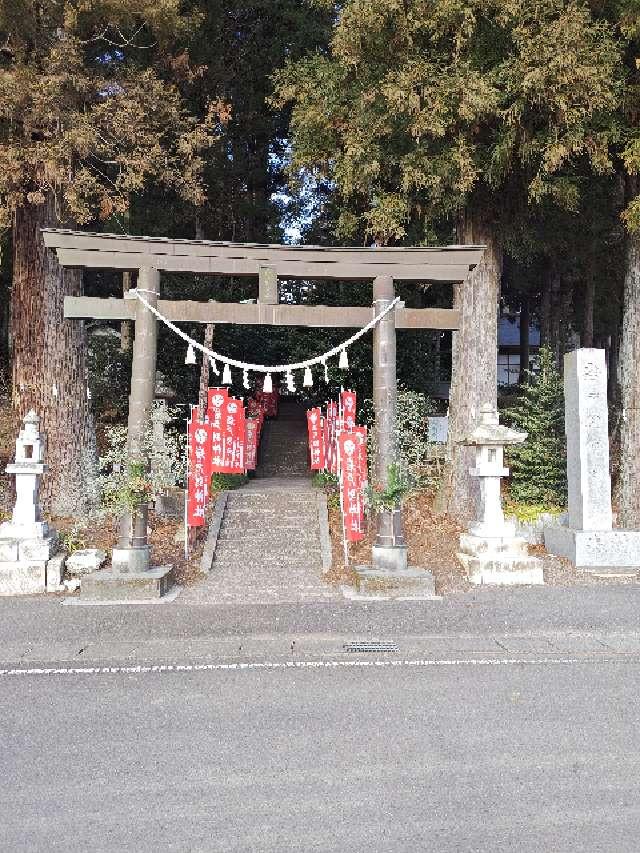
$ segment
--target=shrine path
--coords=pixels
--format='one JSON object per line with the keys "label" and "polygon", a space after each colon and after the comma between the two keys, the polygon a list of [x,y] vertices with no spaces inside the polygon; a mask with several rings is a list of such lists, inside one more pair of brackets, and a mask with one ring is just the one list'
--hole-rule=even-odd
{"label": "shrine path", "polygon": [[278,418],[266,422],[261,443],[259,465],[255,478],[242,488],[229,493],[212,570],[203,582],[182,592],[180,598],[182,603],[207,605],[214,604],[257,604],[311,602],[339,599],[342,595],[323,580],[318,509],[318,491],[312,487],[307,458],[307,434],[305,409],[297,402],[281,400]]}

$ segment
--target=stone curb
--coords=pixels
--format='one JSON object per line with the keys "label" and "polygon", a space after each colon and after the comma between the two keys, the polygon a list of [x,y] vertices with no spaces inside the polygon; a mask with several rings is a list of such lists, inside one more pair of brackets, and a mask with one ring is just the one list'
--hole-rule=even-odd
{"label": "stone curb", "polygon": [[332,548],[329,527],[328,507],[326,494],[322,491],[317,494],[317,501],[318,511],[322,568],[323,574],[327,573],[331,570],[332,562]]}
{"label": "stone curb", "polygon": [[217,497],[202,555],[200,568],[202,574],[209,574],[212,568],[219,537],[221,527],[229,493],[229,490],[223,490]]}

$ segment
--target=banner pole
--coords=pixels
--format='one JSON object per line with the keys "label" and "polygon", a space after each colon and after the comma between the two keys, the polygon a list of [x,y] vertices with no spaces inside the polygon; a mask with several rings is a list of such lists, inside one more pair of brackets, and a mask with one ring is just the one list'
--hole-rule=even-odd
{"label": "banner pole", "polygon": [[189,420],[187,420],[187,441],[185,450],[186,456],[186,483],[184,505],[184,552],[185,560],[189,560],[189,545],[188,541],[189,537],[188,518],[188,504],[189,482],[190,473],[189,464],[189,436],[190,432],[189,427]]}

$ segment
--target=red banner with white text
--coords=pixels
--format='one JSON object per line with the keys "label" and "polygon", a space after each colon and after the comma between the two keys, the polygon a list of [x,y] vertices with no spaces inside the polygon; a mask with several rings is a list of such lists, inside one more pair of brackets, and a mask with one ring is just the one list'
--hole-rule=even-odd
{"label": "red banner with white text", "polygon": [[204,525],[206,507],[209,494],[209,482],[211,474],[211,425],[198,420],[197,407],[192,413],[192,418],[188,424],[188,466],[187,511],[187,523],[189,527],[196,527]]}
{"label": "red banner with white text", "polygon": [[338,438],[338,445],[340,461],[341,497],[344,525],[345,539],[350,542],[361,541],[364,537],[364,508],[363,489],[364,485],[361,474],[361,446],[357,436],[352,432],[343,431]]}
{"label": "red banner with white text", "polygon": [[325,462],[324,436],[323,421],[320,408],[316,407],[307,411],[308,436],[310,465],[312,471],[317,471],[322,470],[326,467]]}
{"label": "red banner with white text", "polygon": [[258,418],[247,418],[245,422],[245,466],[246,470],[255,470],[257,463],[257,454],[259,435],[259,429],[260,423]]}

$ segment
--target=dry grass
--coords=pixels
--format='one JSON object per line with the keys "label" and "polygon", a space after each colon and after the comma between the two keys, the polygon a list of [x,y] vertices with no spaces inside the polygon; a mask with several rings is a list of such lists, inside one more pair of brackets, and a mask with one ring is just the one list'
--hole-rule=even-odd
{"label": "dry grass", "polygon": [[[409,555],[409,563],[412,567],[430,570],[434,576],[437,595],[447,595],[466,592],[473,589],[457,556],[459,537],[463,529],[451,516],[436,514],[433,509],[434,495],[427,492],[417,492],[407,500],[403,509],[404,526]],[[602,585],[614,583],[639,583],[635,575],[627,578],[599,576],[579,571],[567,560],[548,554],[542,546],[530,546],[529,552],[543,561],[544,580],[547,585],[564,587]],[[332,583],[355,585],[353,566],[370,564],[374,532],[370,529],[362,542],[349,544],[349,569],[344,567],[342,531],[340,512],[335,509],[330,511],[330,525],[333,553],[333,568],[329,577]]]}
{"label": "dry grass", "polygon": [[[206,533],[201,533],[191,546],[189,559],[185,559],[183,542],[174,542],[176,534],[182,525],[182,520],[159,516],[150,510],[148,523],[149,541],[154,565],[173,565],[177,584],[192,585],[202,579],[200,572],[200,560]],[[61,533],[73,533],[84,547],[104,549],[108,555],[116,544],[118,534],[116,521],[111,519],[84,527],[75,520],[68,518],[54,518],[51,524]],[[107,561],[106,568],[111,564]]]}

